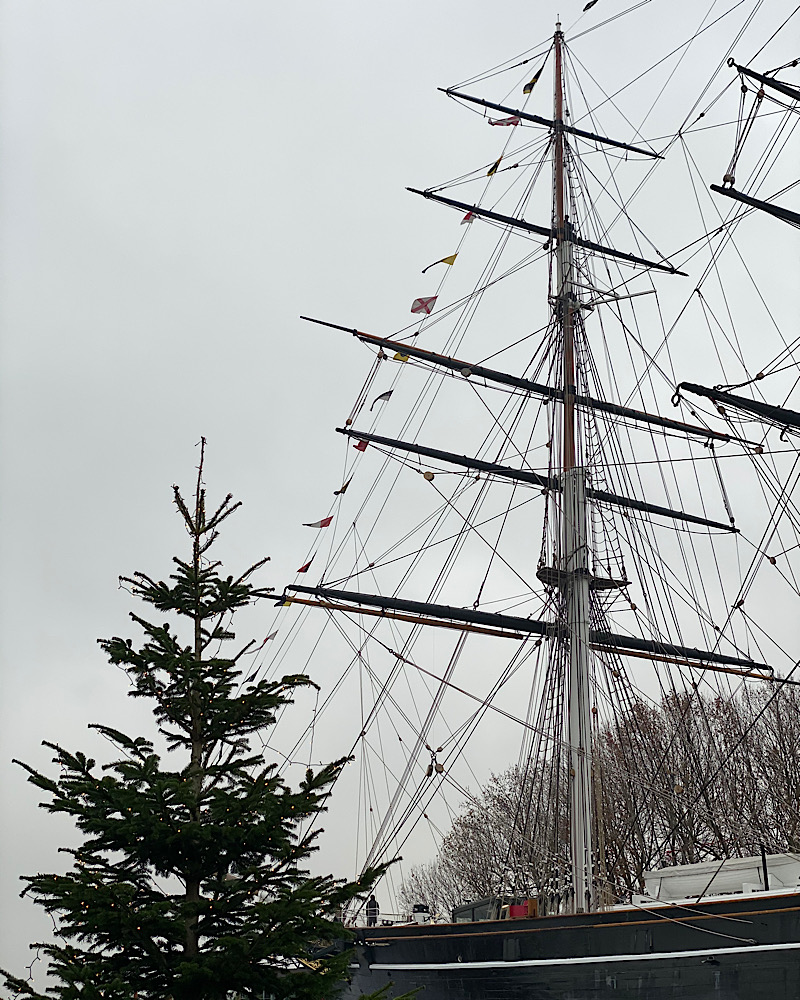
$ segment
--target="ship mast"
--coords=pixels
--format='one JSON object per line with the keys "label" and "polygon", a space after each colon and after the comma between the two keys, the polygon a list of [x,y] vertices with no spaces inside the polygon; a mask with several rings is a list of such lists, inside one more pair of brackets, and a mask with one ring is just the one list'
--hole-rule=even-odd
{"label": "ship mast", "polygon": [[573,271],[573,250],[565,165],[564,105],[562,57],[563,33],[558,22],[554,38],[555,60],[554,161],[554,216],[556,235],[556,318],[561,328],[563,384],[564,388],[562,469],[563,477],[561,532],[561,568],[567,627],[568,663],[565,694],[569,756],[570,847],[572,872],[573,906],[577,912],[594,908],[593,854],[591,809],[592,795],[590,666],[589,653],[589,578],[586,501],[586,477],[576,439],[575,412],[576,383],[575,364],[575,331],[577,316]]}

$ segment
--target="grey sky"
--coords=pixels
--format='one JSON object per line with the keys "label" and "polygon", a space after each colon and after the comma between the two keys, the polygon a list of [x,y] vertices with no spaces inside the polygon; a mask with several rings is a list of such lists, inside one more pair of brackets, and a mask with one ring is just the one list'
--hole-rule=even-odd
{"label": "grey sky", "polygon": [[[169,497],[173,481],[191,489],[199,436],[208,438],[207,481],[213,495],[231,491],[246,504],[226,535],[224,552],[239,564],[269,553],[266,584],[290,580],[310,542],[302,523],[325,516],[342,461],[333,427],[344,420],[369,363],[352,338],[302,325],[300,312],[381,334],[405,325],[411,299],[430,290],[418,272],[453,247],[453,217],[403,190],[431,185],[491,159],[499,140],[435,91],[548,38],[560,7],[566,28],[579,17],[581,4],[415,0],[399,4],[311,0],[307,3],[93,0],[58,4],[35,0],[0,2],[2,185],[0,318],[2,322],[2,709],[0,737],[2,824],[0,964],[21,971],[28,941],[45,933],[49,922],[18,897],[17,875],[62,864],[54,851],[67,835],[65,825],[36,810],[37,796],[9,761],[12,756],[46,767],[42,738],[104,752],[85,730],[89,720],[136,728],[144,709],[125,700],[126,679],[105,664],[94,639],[127,632],[129,597],[116,589],[117,575],[139,569],[163,574],[184,540]],[[647,9],[595,34],[602,57],[587,42],[575,50],[612,90],[690,33],[701,12],[688,0],[653,0]],[[663,253],[681,244],[662,205],[641,212]],[[774,265],[795,281],[796,241],[774,224],[769,237],[786,249]],[[789,13],[789,4],[773,0],[743,58]],[[673,97],[686,111],[705,72],[699,69]],[[602,0],[580,24],[588,28],[624,5]],[[680,122],[660,104],[650,134],[663,134]],[[620,105],[639,122],[656,89]],[[702,59],[720,58],[719,47],[702,47]],[[721,175],[729,149],[718,154]]]}

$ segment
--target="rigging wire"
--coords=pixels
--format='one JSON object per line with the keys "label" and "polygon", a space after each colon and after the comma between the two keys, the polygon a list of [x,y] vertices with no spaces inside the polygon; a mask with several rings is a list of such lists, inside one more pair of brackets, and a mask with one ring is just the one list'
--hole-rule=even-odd
{"label": "rigging wire", "polygon": [[[474,524],[469,526],[467,518],[476,514],[486,502],[486,483],[481,483],[477,490],[478,496],[471,497],[471,508],[468,515],[463,515],[455,505],[462,496],[467,499],[467,488],[473,489],[466,476],[458,481],[463,484],[463,492],[457,493],[451,492],[449,500],[442,492],[443,503],[437,509],[437,514],[431,516],[429,534],[430,543],[421,545],[419,549],[389,561],[394,562],[400,559],[408,559],[413,563],[404,574],[402,580],[412,580],[411,574],[419,563],[419,558],[433,546],[445,542],[451,546],[449,555],[442,563],[443,568],[430,593],[435,593],[443,582],[445,574],[449,572],[455,557],[462,548],[467,536],[474,533]],[[492,429],[481,444],[482,451],[491,447],[498,449],[498,455],[518,453],[527,464],[530,451],[530,440],[537,422],[529,419],[526,401],[511,394],[499,411],[495,411],[485,400],[482,392],[473,384],[473,395],[478,397],[480,404],[489,410],[492,424]],[[647,554],[656,552],[654,541],[650,545],[651,529],[644,529],[638,518],[626,518],[623,522],[623,533],[632,549],[636,550],[637,559],[646,563],[650,562],[651,575],[650,592],[655,603],[655,594],[666,581],[667,572],[659,568],[654,555]],[[489,547],[488,564],[484,564],[483,576],[477,590],[477,601],[482,601],[484,590],[499,549],[500,542],[507,530],[507,520],[511,512],[521,505],[514,502],[517,494],[515,487],[500,513],[491,515],[478,523],[499,520],[497,538],[491,545],[488,538],[483,539]],[[432,411],[434,402],[438,397],[445,380],[429,370],[421,398],[427,394],[426,403],[420,402],[418,409],[414,410],[404,426],[409,428],[414,427],[414,438],[425,425]],[[668,382],[671,377],[656,364],[656,355],[644,351],[641,336],[637,336],[638,328],[630,328],[630,342],[641,348],[644,359],[643,365],[636,365],[639,379],[635,391],[642,395],[645,388],[652,389],[652,376],[655,371]],[[353,661],[362,665],[370,684],[376,685],[371,696],[374,708],[368,709],[362,721],[362,728],[370,718],[377,718],[377,713],[374,706],[380,702],[381,706],[390,705],[394,708],[399,703],[390,693],[391,689],[379,684],[375,672],[360,656]],[[483,291],[479,285],[472,293],[461,302],[458,308],[463,310],[448,341],[448,345],[455,345],[461,342],[465,335]],[[375,480],[368,488],[368,499],[377,498],[377,481],[390,477],[390,488],[378,509],[376,523],[386,509],[393,484],[397,484],[404,468],[414,467],[409,463],[400,463],[396,468],[396,475],[391,475],[391,460],[398,461],[395,455],[393,460],[387,454]],[[357,533],[356,524],[366,514],[367,506],[365,501],[347,534],[355,549],[355,559],[353,566],[358,567],[362,559],[366,562],[368,546],[372,545],[372,528],[366,536]],[[706,624],[710,627],[715,625],[714,616],[710,611],[711,603],[709,592],[704,588],[700,593],[688,589],[681,598],[687,606],[701,612],[701,616],[707,614]],[[590,451],[598,449],[600,437],[625,427],[621,422],[609,421],[607,430],[594,426],[591,421],[587,421],[586,428],[587,447]],[[623,199],[616,185],[616,177],[614,171],[619,167],[615,167],[608,166],[611,176],[607,186],[607,191],[628,225],[633,226],[627,210],[631,201]],[[719,485],[723,504],[730,513],[730,507],[720,466],[716,452],[710,451],[706,456]],[[463,524],[456,533],[445,538],[436,538],[436,534],[445,523],[445,518],[448,513],[462,519]],[[718,247],[711,250],[715,262],[722,248],[730,238],[733,229],[741,215],[731,222],[724,224],[725,228],[712,231],[722,234]],[[533,334],[528,334],[520,343],[529,338],[544,333],[541,345],[543,358],[545,349],[554,347],[552,332],[544,328]],[[598,173],[584,168],[586,174],[579,177],[577,169],[572,173],[577,185],[580,179],[580,186],[588,188],[588,179],[600,180]],[[677,622],[678,617],[671,605],[658,608],[658,617],[667,618]],[[633,480],[625,469],[621,453],[615,465],[624,481],[633,486]],[[500,253],[505,249],[506,233],[499,238],[495,257],[491,267],[499,267]],[[416,804],[413,808],[422,807],[425,798],[424,789],[420,786],[412,791],[412,796]],[[365,770],[364,782],[365,796],[369,788],[369,796],[377,796],[374,780],[368,776]],[[591,378],[600,380],[597,370],[591,368],[588,352],[583,358]],[[371,563],[364,569],[356,568],[355,573],[372,572],[384,564]],[[333,549],[326,564],[326,573],[331,560],[335,561],[343,551],[340,546],[334,553]],[[556,450],[557,442],[553,441],[555,430],[551,427],[548,431],[548,438],[551,444],[551,453]],[[422,329],[429,330],[433,325],[434,319],[418,327],[411,336],[417,336]],[[710,272],[707,270],[697,289],[702,309],[706,310],[705,301],[700,293],[700,286]],[[489,269],[483,288],[489,287],[489,282],[494,283],[498,280],[493,277],[494,271]],[[689,550],[682,552],[683,564],[688,574],[690,558]],[[599,216],[594,216],[587,211],[585,222],[599,225]],[[619,315],[618,321],[624,331],[626,327],[621,307],[617,304],[616,311]],[[521,446],[515,443],[515,438],[524,432],[528,437]],[[403,814],[410,820],[413,811],[410,804],[406,803]],[[665,329],[661,347],[669,351],[667,343],[669,333]],[[456,311],[451,309],[437,319],[452,318]],[[722,568],[717,564],[717,583],[722,584]],[[519,202],[522,207],[529,196],[529,187]],[[707,314],[707,322],[716,321],[710,308]],[[608,528],[598,528],[597,533],[598,538],[605,534]],[[698,565],[698,555],[692,543],[695,567]],[[643,465],[643,460],[637,454],[636,470]],[[702,489],[699,479],[695,484],[702,500]],[[419,726],[419,719],[415,725],[420,737],[423,731]],[[711,642],[719,642],[721,637],[712,635]],[[367,396],[371,390],[367,388],[366,395],[359,408],[362,409]],[[384,757],[384,751],[379,742],[379,756]],[[456,779],[448,775],[447,780],[457,785]],[[629,357],[633,360],[633,351],[629,344]],[[497,603],[492,594],[488,603]],[[444,277],[443,281],[450,277],[449,268]],[[524,426],[522,422],[523,413],[528,422]],[[645,484],[639,478],[638,484],[641,489]],[[679,497],[683,496],[680,486],[677,486]],[[539,170],[544,165],[544,157],[539,163]],[[539,254],[531,254],[530,259],[542,256]],[[557,704],[558,693],[554,690],[553,694]],[[650,616],[655,623],[655,609]],[[560,789],[555,785],[556,795],[560,795]],[[736,4],[723,17],[740,5]],[[556,497],[549,497],[549,501],[556,502]],[[414,630],[409,642],[417,635]],[[411,726],[410,718],[405,720],[407,725]],[[388,826],[384,831],[384,836],[388,836]],[[681,143],[685,144],[685,137],[680,137]],[[641,618],[637,616],[636,620],[641,626]],[[643,4],[638,4],[628,10],[635,9]],[[610,166],[610,158],[606,157],[606,163]],[[377,372],[379,358],[374,365]],[[659,435],[659,440],[663,440],[666,435]],[[663,485],[666,490],[668,485],[665,479]],[[376,833],[373,846],[379,838]],[[605,513],[601,509],[600,515],[605,518]],[[552,408],[545,412],[549,417]],[[406,757],[406,767],[411,758]],[[731,341],[731,348],[738,341]],[[398,372],[395,378],[399,378],[402,372]],[[652,439],[655,443],[655,437],[651,431]],[[687,533],[678,537],[689,537]],[[678,133],[673,140],[678,141]],[[556,715],[561,710],[556,707]],[[610,556],[601,556],[607,560]],[[554,781],[558,777],[554,772]],[[706,719],[705,726],[710,723]],[[663,467],[658,463],[659,470]],[[378,448],[370,450],[377,452]],[[670,369],[672,363],[670,355]],[[392,385],[397,384],[395,379]],[[356,414],[351,417],[355,420]],[[397,843],[396,839],[391,843]],[[541,360],[536,363],[542,364]]]}

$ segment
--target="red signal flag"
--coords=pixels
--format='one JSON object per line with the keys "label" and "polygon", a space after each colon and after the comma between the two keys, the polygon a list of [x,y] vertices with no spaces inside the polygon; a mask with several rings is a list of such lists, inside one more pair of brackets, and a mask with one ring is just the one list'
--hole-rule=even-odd
{"label": "red signal flag", "polygon": [[303,526],[306,526],[319,529],[328,527],[331,523],[334,517],[330,516],[317,522],[309,523],[304,523]]}
{"label": "red signal flag", "polygon": [[415,299],[411,307],[411,312],[417,314],[429,315],[432,311],[438,296],[431,296],[429,297],[423,297]]}

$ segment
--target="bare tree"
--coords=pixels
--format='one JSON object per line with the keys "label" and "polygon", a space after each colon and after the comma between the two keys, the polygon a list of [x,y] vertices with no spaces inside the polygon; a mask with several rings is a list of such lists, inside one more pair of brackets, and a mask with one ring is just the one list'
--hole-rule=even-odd
{"label": "bare tree", "polygon": [[[593,751],[595,780],[602,828],[603,870],[609,898],[623,899],[643,889],[643,872],[663,866],[758,854],[762,842],[771,853],[800,850],[800,692],[786,685],[752,687],[733,700],[692,693],[665,697],[657,707],[638,700],[597,731]],[[496,777],[467,802],[443,842],[436,859],[412,869],[401,887],[402,904],[425,902],[435,912],[446,914],[456,905],[481,898],[537,895],[553,898],[569,880],[568,828],[562,791],[566,786],[563,761],[555,754],[525,768],[514,767]]]}

